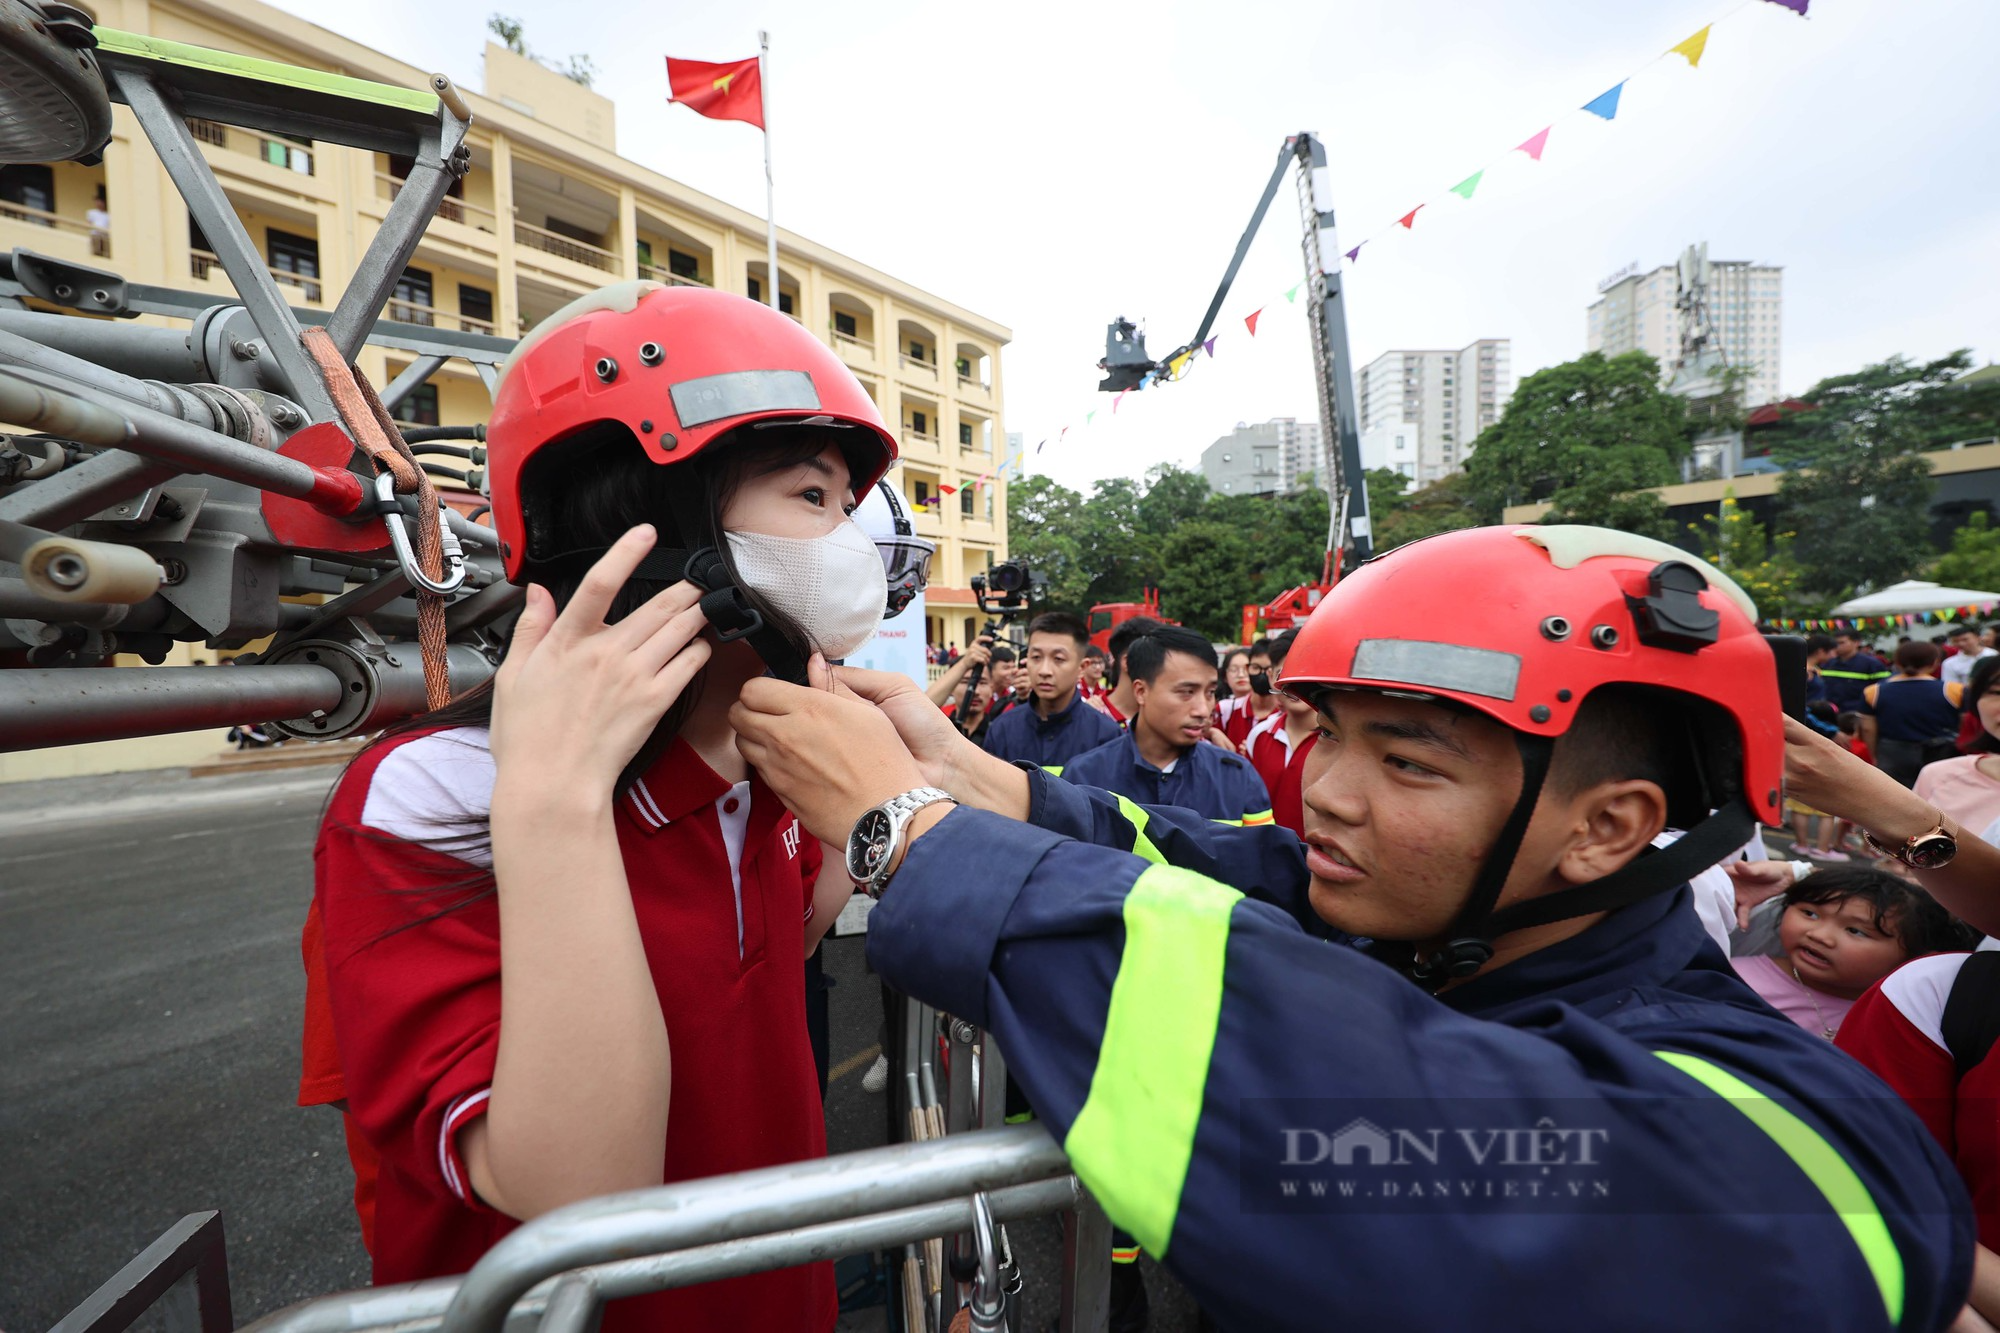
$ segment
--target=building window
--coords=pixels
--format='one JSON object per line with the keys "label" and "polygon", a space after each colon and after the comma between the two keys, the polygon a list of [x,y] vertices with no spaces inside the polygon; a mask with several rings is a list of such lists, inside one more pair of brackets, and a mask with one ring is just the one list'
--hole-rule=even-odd
{"label": "building window", "polygon": [[321,298],[319,254],[316,240],[271,228],[267,230],[267,253],[269,266],[274,272],[293,276],[295,281],[291,284],[301,290],[306,301],[318,302]]}
{"label": "building window", "polygon": [[424,326],[435,326],[432,275],[427,271],[407,267],[395,284],[390,303],[390,318],[395,321]]}
{"label": "building window", "polygon": [[53,170],[47,165],[8,165],[0,168],[0,206],[11,205],[12,209],[0,207],[0,215],[33,222],[46,226],[54,225],[49,219],[38,217],[25,217],[14,209],[28,210],[33,213],[52,214],[55,210]]}
{"label": "building window", "polygon": [[[493,293],[461,282],[458,288],[458,295],[461,326],[469,331],[492,333],[494,324]],[[471,327],[476,324],[484,328]]]}
{"label": "building window", "polygon": [[427,383],[410,392],[399,406],[398,420],[418,426],[436,426],[440,424],[439,398],[437,385]]}
{"label": "building window", "polygon": [[835,311],[833,315],[834,332],[850,338],[858,338],[858,322],[856,316],[847,312]]}

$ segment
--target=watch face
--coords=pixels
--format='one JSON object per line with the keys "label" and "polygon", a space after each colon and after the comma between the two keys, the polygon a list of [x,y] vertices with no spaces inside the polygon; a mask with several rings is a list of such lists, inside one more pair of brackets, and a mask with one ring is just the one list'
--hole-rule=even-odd
{"label": "watch face", "polygon": [[1954,858],[1957,849],[1955,840],[1950,835],[1941,833],[1918,838],[1909,847],[1904,858],[1913,867],[1919,869],[1933,869],[1945,866]]}
{"label": "watch face", "polygon": [[848,869],[851,877],[859,882],[872,879],[889,853],[893,828],[891,818],[881,809],[871,809],[858,822],[850,837],[847,852]]}

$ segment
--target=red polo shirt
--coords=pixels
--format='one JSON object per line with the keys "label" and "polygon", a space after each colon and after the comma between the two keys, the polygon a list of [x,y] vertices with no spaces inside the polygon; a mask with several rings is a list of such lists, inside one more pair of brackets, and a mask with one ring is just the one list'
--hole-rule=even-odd
{"label": "red polo shirt", "polygon": [[[453,821],[482,818],[490,806],[491,770],[483,728],[461,728],[400,738],[363,754],[338,785],[315,849],[315,912],[323,937],[324,979],[316,979],[308,942],[307,1047],[301,1100],[344,1091],[358,1135],[379,1158],[373,1224],[374,1281],[383,1284],[463,1272],[517,1223],[476,1200],[458,1150],[458,1132],[485,1110],[497,1051],[501,993],[497,901],[490,895],[424,921],[467,893],[449,886],[480,874],[483,853],[460,846],[463,859],[412,844],[411,837],[450,838]],[[669,1183],[824,1155],[823,1115],[805,1023],[803,928],[820,862],[817,844],[759,780],[734,789],[678,741],[616,804],[615,824],[639,925],[667,1025],[675,1065],[662,1176]],[[828,1330],[837,1316],[831,1264],[819,1264],[621,1301],[606,1308],[605,1329]],[[742,826],[739,888],[726,835],[733,823]]]}
{"label": "red polo shirt", "polygon": [[1280,707],[1249,731],[1245,752],[1265,785],[1272,802],[1273,821],[1304,838],[1302,793],[1304,765],[1318,738],[1316,732],[1307,736],[1302,743],[1292,747],[1284,725],[1285,713]]}

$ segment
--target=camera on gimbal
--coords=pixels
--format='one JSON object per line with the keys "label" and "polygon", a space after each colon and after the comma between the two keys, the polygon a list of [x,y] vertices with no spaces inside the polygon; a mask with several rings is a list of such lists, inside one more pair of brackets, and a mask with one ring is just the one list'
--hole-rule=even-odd
{"label": "camera on gimbal", "polygon": [[1039,595],[1046,586],[1046,576],[1034,573],[1025,557],[1015,557],[991,566],[986,572],[972,575],[970,582],[980,609],[986,615],[1007,622],[1028,613],[1031,599]]}

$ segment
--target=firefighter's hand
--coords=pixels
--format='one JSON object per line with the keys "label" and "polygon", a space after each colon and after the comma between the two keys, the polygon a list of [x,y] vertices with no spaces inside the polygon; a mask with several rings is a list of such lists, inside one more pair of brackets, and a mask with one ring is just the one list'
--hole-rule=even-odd
{"label": "firefighter's hand", "polygon": [[926,783],[951,793],[960,803],[1025,820],[1027,813],[1026,775],[1009,763],[987,753],[941,713],[907,676],[840,666],[832,672],[836,687],[875,706],[892,722],[904,746],[920,766]]}
{"label": "firefighter's hand", "polygon": [[[830,844],[845,847],[854,824],[867,809],[928,782],[886,713],[852,692],[836,688],[824,660],[816,654],[809,665],[810,685],[800,686],[766,677],[747,682],[728,716],[742,754],[813,835]],[[936,716],[937,712],[920,693],[916,698]]]}

